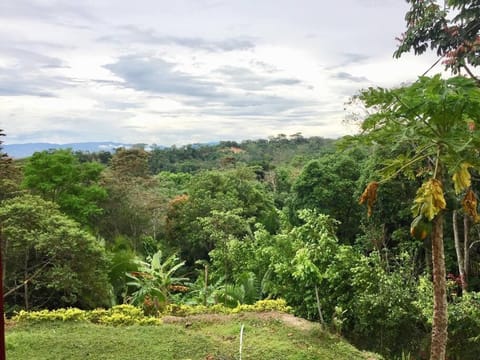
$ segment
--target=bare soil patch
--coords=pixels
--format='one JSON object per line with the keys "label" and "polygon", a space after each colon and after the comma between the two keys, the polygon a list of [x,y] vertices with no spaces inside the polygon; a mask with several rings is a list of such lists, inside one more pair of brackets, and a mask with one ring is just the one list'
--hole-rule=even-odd
{"label": "bare soil patch", "polygon": [[209,314],[191,315],[183,317],[173,316],[166,316],[162,318],[163,322],[167,324],[171,324],[180,323],[188,326],[196,322],[218,323],[222,323],[230,321],[234,318],[245,319],[252,319],[268,321],[277,320],[282,322],[287,326],[302,330],[309,330],[318,324],[289,314],[275,311],[270,312],[249,312],[238,314]]}

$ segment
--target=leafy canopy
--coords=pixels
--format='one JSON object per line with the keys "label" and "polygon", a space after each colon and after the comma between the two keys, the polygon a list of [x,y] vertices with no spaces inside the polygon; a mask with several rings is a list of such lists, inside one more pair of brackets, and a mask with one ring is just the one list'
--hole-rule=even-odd
{"label": "leafy canopy", "polygon": [[442,177],[448,173],[451,177],[457,193],[464,192],[470,185],[468,168],[480,168],[478,153],[480,145],[479,121],[478,116],[480,112],[480,90],[473,80],[458,76],[446,80],[437,75],[433,77],[421,77],[411,85],[389,90],[378,88],[371,88],[361,93],[360,98],[367,107],[375,111],[366,118],[362,125],[365,137],[369,141],[386,146],[393,144],[396,149],[403,149],[403,153],[391,159],[386,160],[382,172],[385,181],[401,173],[413,179],[417,177],[430,178],[418,191],[413,209],[414,215],[421,215],[431,221],[446,205],[443,195],[443,184],[435,180],[439,171],[443,171]]}
{"label": "leafy canopy", "polygon": [[410,5],[410,10],[406,13],[407,31],[398,39],[401,43],[393,56],[398,57],[412,49],[416,55],[422,54],[430,48],[436,49],[437,55],[444,59],[443,64],[454,73],[459,73],[462,68],[466,70],[469,75],[479,81],[478,77],[475,77],[469,66],[476,67],[480,65],[480,21],[480,0],[448,0],[441,2],[437,0],[406,0]]}

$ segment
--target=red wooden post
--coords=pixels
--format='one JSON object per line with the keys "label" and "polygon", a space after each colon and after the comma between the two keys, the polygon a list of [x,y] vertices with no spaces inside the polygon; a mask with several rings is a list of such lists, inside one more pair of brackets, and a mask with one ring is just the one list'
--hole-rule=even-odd
{"label": "red wooden post", "polygon": [[6,356],[5,335],[5,321],[4,312],[3,281],[3,261],[2,263],[3,251],[2,242],[1,224],[0,227],[0,360],[6,360]]}

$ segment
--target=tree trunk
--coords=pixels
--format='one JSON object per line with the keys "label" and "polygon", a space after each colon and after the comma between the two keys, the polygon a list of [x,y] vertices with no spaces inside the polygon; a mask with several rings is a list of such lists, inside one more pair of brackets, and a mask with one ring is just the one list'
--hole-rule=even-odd
{"label": "tree trunk", "polygon": [[[462,289],[462,293],[467,291],[466,287],[467,287],[465,271],[464,253],[461,245],[459,232],[458,225],[458,220],[457,216],[459,214],[454,209],[452,218],[453,222],[453,227],[454,241],[457,259],[459,274],[461,282]],[[464,233],[464,241],[467,241],[468,236]],[[469,230],[465,228],[465,221],[466,217],[464,217],[464,231]]]}
{"label": "tree trunk", "polygon": [[28,263],[29,253],[27,248],[25,255],[24,264],[24,279],[23,283],[24,287],[24,296],[25,306],[25,310],[29,311],[29,299],[28,282],[27,280],[29,276],[28,275]]}
{"label": "tree trunk", "polygon": [[469,247],[470,243],[469,239],[470,231],[470,224],[469,219],[467,215],[464,215],[464,261],[465,291],[467,290],[469,266]]}
{"label": "tree trunk", "polygon": [[432,265],[433,279],[434,301],[433,317],[430,360],[445,360],[446,352],[448,319],[446,289],[446,276],[444,252],[443,237],[443,216],[441,212],[433,220],[433,227],[431,239],[432,241]]}

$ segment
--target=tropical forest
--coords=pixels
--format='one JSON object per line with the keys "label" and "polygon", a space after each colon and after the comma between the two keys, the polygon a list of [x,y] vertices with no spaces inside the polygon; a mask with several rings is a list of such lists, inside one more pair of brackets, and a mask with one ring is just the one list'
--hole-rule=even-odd
{"label": "tropical forest", "polygon": [[[27,158],[15,159],[0,149],[0,226],[5,344],[7,359],[148,359],[395,359],[470,360],[480,359],[480,215],[477,210],[480,193],[480,80],[474,73],[480,62],[480,1],[450,0],[446,9],[435,1],[408,1],[407,28],[394,55],[400,58],[407,53],[421,54],[431,48],[438,53],[444,74],[424,73],[414,82],[391,88],[370,87],[354,94],[346,105],[347,121],[358,129],[355,134],[334,139],[296,134],[273,134],[269,138],[164,147],[136,144],[109,151],[92,152],[61,149],[36,152]],[[10,134],[1,130],[3,143]]]}

